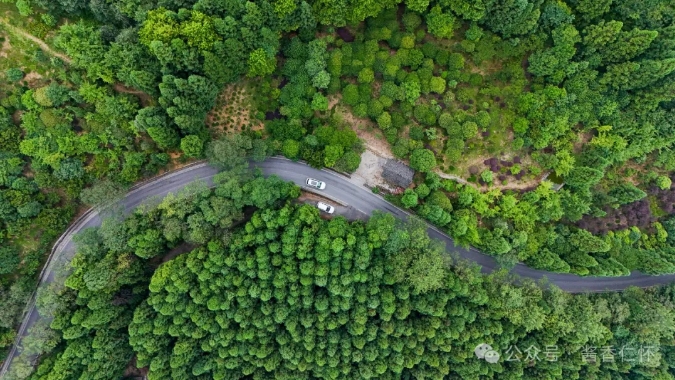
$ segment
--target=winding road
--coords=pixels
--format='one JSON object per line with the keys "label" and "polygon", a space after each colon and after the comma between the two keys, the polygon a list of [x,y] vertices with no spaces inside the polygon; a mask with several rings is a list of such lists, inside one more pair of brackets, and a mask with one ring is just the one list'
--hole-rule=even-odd
{"label": "winding road", "polygon": [[[315,169],[301,163],[288,160],[284,158],[275,157],[252,165],[259,167],[265,175],[274,175],[302,186],[308,176],[326,182],[327,188],[319,193],[337,203],[349,206],[367,215],[376,210],[388,212],[400,219],[406,219],[409,214],[393,205],[364,187],[354,184],[347,178],[331,171]],[[510,272],[519,276],[538,280],[544,278],[565,291],[573,293],[619,291],[631,286],[648,287],[675,282],[675,275],[652,276],[636,272],[624,277],[582,277],[572,274],[553,273],[530,268],[522,264],[517,264]],[[127,213],[149,199],[160,198],[170,193],[175,193],[190,183],[199,180],[204,181],[210,185],[217,170],[204,163],[197,163],[151,179],[132,188],[120,202]],[[72,239],[73,235],[86,228],[100,225],[101,219],[97,210],[90,210],[73,223],[56,243],[40,277],[40,286],[55,281],[54,269],[57,265],[70,261],[76,250]],[[447,251],[452,255],[479,264],[483,272],[488,273],[499,267],[494,258],[484,254],[473,248],[468,249],[456,246],[451,238],[433,227],[429,227],[428,233],[431,237],[445,242]],[[17,341],[0,371],[0,378],[6,373],[12,360],[20,353],[20,341],[31,327],[41,318],[35,305],[34,295],[29,302],[26,313],[18,333]]]}

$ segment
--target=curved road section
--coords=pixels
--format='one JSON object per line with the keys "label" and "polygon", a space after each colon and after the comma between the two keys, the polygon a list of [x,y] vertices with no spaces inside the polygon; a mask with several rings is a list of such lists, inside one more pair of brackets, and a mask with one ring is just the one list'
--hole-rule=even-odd
{"label": "curved road section", "polygon": [[[260,168],[265,175],[275,175],[304,187],[307,177],[323,180],[328,185],[320,193],[335,202],[350,206],[369,216],[376,210],[388,212],[400,219],[405,220],[410,214],[386,201],[366,188],[352,183],[348,178],[330,171],[315,169],[305,164],[288,160],[284,158],[275,157],[252,165]],[[619,291],[631,286],[644,287],[660,285],[675,281],[675,275],[652,276],[636,272],[624,277],[583,277],[572,274],[554,273],[530,268],[522,264],[517,264],[510,272],[516,275],[536,280],[544,279],[566,291],[573,293]],[[157,177],[135,186],[120,202],[127,213],[147,200],[160,198],[168,194],[177,192],[192,182],[201,180],[210,185],[217,170],[204,163],[198,163]],[[85,228],[99,226],[101,221],[98,211],[92,209],[79,218],[61,237],[56,243],[40,277],[40,287],[55,280],[54,269],[58,264],[69,262],[76,251],[72,236]],[[458,247],[449,236],[430,226],[428,232],[431,237],[445,242],[448,253],[455,257],[473,262],[481,266],[481,271],[488,274],[499,267],[494,258],[475,249]],[[29,302],[26,313],[18,334],[17,341],[0,371],[0,376],[4,376],[11,362],[20,352],[20,341],[40,317],[33,296]]]}

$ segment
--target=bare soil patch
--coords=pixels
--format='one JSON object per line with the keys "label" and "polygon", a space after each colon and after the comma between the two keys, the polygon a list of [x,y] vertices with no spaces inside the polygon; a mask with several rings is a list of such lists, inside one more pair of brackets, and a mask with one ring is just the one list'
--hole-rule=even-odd
{"label": "bare soil patch", "polygon": [[297,198],[297,201],[301,203],[309,203],[316,202],[320,201],[328,203],[333,203],[330,199],[323,197],[311,192],[303,191],[302,190],[300,197]]}
{"label": "bare soil patch", "polygon": [[35,71],[31,71],[25,75],[23,80],[27,83],[30,88],[40,87],[38,85],[38,84],[43,78],[43,76],[37,72]]}
{"label": "bare soil patch", "polygon": [[388,158],[377,155],[375,152],[367,149],[362,153],[360,165],[354,173],[352,173],[350,181],[356,184],[372,188],[379,187],[387,190],[394,193],[397,189],[384,180],[383,175],[382,177],[383,168]]}
{"label": "bare soil patch", "polygon": [[335,113],[354,130],[359,138],[363,141],[366,148],[367,149],[384,158],[393,158],[394,156],[389,145],[381,131],[377,127],[371,120],[356,117],[344,106],[337,104],[339,100],[335,98],[331,98],[328,104],[332,104],[335,108]]}

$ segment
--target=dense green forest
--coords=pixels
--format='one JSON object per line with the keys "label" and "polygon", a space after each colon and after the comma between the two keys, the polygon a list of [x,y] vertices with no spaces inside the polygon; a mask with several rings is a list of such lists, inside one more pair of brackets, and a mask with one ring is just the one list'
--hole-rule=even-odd
{"label": "dense green forest", "polygon": [[[672,187],[675,110],[675,8],[670,0],[448,0],[366,1],[232,0],[15,0],[0,2],[2,42],[0,57],[0,292],[0,359],[13,341],[21,313],[51,244],[86,206],[108,201],[139,180],[195,159],[207,158],[226,171],[251,158],[258,160],[276,154],[344,172],[355,172],[369,143],[359,138],[357,125],[365,125],[389,147],[391,155],[407,162],[418,172],[413,187],[389,194],[388,198],[442,229],[462,244],[476,246],[508,267],[519,261],[541,270],[616,277],[637,270],[650,274],[675,273],[675,192]],[[630,305],[668,299],[669,290],[623,295]],[[203,245],[214,237],[196,227],[190,240]],[[141,304],[148,284],[138,284],[138,298],[128,305]],[[47,41],[39,47],[22,33]],[[253,374],[260,364],[247,364],[246,374]],[[312,376],[328,376],[328,372],[313,368]],[[134,346],[140,359],[153,356]],[[595,309],[601,297],[587,297]],[[225,244],[214,253],[234,249]],[[275,202],[257,206],[260,212]],[[194,226],[205,223],[194,217]]]}
{"label": "dense green forest", "polygon": [[[53,348],[29,379],[119,379],[122,373],[135,375],[128,365],[148,368],[148,379],[321,378],[340,379],[396,378],[441,379],[445,377],[469,379],[620,379],[673,378],[672,362],[675,319],[673,287],[651,290],[631,289],[622,294],[572,295],[527,282],[514,286],[504,273],[482,276],[477,268],[460,262],[450,268],[445,261],[444,248],[426,235],[426,225],[418,219],[399,223],[390,214],[378,213],[366,221],[351,222],[341,217],[322,219],[316,207],[294,203],[300,188],[276,179],[226,172],[217,176],[215,190],[194,187],[137,212],[122,222],[112,218],[78,236],[78,251],[64,287],[55,284],[38,298],[44,315],[53,315],[52,329],[41,333],[42,345],[29,344],[38,352]],[[474,357],[474,347],[487,342],[504,357],[494,365]],[[536,359],[529,357],[535,349],[541,350]]]}
{"label": "dense green forest", "polygon": [[[422,173],[417,188],[399,196],[401,203],[442,228],[465,245],[475,245],[509,265],[520,260],[536,268],[587,275],[624,275],[633,270],[654,273],[672,273],[675,268],[671,235],[675,234],[670,216],[675,198],[671,192],[675,28],[671,2],[553,1],[439,1],[383,2],[211,1],[105,2],[21,0],[16,6],[46,28],[56,24],[54,44],[72,58],[72,67],[85,72],[78,94],[83,101],[97,104],[105,118],[116,120],[105,131],[113,145],[126,131],[128,152],[86,158],[92,151],[55,148],[56,158],[34,140],[21,143],[21,153],[48,166],[60,176],[76,176],[81,165],[92,175],[121,170],[125,181],[168,160],[166,152],[181,154],[183,159],[204,157],[208,142],[224,132],[220,125],[232,123],[236,110],[215,101],[223,86],[250,77],[255,123],[235,127],[251,139],[233,143],[232,154],[248,149],[256,158],[275,153],[348,172],[357,169],[363,147],[354,130],[353,119],[372,124],[391,147],[391,153]],[[105,84],[135,88],[137,99],[116,103],[113,110],[106,110]],[[52,83],[49,103],[62,106],[72,101]],[[91,126],[86,133],[74,133],[93,148],[102,134]],[[456,184],[440,185],[437,176],[463,179]],[[232,112],[208,118],[215,105]]]}

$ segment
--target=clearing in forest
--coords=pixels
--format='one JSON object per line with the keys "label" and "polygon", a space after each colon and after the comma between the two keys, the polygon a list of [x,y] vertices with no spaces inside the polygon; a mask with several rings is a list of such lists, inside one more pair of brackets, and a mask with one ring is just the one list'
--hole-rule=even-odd
{"label": "clearing in forest", "polygon": [[264,123],[256,117],[257,110],[257,106],[253,96],[254,92],[254,87],[248,80],[226,85],[216,100],[216,105],[207,116],[206,123],[213,135],[217,135],[251,130],[255,131],[264,129]]}

